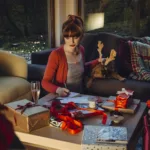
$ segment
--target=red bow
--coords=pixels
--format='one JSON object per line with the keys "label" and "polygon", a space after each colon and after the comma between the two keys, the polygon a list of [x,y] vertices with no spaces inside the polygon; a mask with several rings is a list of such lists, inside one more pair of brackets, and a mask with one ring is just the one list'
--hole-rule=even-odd
{"label": "red bow", "polygon": [[24,105],[17,105],[17,108],[14,110],[21,110],[21,115],[26,109],[27,108],[28,108],[37,106],[39,106],[30,102],[29,102]]}
{"label": "red bow", "polygon": [[52,105],[50,109],[50,114],[56,118],[60,121],[62,121],[63,122],[61,128],[62,130],[66,130],[70,133],[72,134],[76,134],[82,130],[83,128],[83,124],[81,123],[82,122],[73,118],[71,118],[71,115],[69,111],[70,109],[74,109],[76,108],[73,102],[69,102],[69,103],[63,106],[62,105],[60,101],[53,101]]}

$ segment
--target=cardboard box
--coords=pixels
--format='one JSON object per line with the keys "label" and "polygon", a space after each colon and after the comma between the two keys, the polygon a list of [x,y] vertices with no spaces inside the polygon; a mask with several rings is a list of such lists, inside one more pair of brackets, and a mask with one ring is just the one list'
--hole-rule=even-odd
{"label": "cardboard box", "polygon": [[[50,116],[49,111],[48,109],[41,106],[32,106],[23,110],[23,109],[17,109],[20,104],[20,108],[26,105],[27,104],[34,105],[34,103],[28,100],[25,99],[23,100],[12,102],[6,104],[4,105],[8,107],[8,110],[5,111],[5,114],[8,119],[9,120],[11,121],[13,125],[15,130],[18,131],[26,132],[30,132],[32,131],[49,125],[49,120]],[[22,112],[23,111],[23,114]]]}

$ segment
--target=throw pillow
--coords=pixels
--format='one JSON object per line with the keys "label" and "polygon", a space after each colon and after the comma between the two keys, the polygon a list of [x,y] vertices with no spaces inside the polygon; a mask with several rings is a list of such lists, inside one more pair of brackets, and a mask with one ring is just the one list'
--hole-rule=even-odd
{"label": "throw pillow", "polygon": [[131,57],[131,62],[133,71],[130,75],[130,76],[132,79],[141,80],[150,81],[150,45],[137,41],[128,41],[129,47],[130,47]]}
{"label": "throw pillow", "polygon": [[150,37],[142,37],[142,39],[141,37],[139,41],[143,43],[145,43],[149,45],[150,45]]}

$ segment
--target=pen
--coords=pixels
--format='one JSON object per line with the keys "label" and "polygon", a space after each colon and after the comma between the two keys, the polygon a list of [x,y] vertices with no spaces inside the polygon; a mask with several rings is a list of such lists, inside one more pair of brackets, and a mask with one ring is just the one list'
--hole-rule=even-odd
{"label": "pen", "polygon": [[64,85],[66,89],[67,87],[67,86],[65,82]]}
{"label": "pen", "polygon": [[[64,85],[67,90],[67,86],[65,82]],[[68,96],[70,93],[70,92],[66,92]]]}

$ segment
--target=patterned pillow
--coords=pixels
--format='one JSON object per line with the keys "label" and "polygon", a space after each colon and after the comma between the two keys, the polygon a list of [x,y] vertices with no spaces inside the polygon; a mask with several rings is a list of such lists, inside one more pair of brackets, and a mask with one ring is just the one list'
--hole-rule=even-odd
{"label": "patterned pillow", "polygon": [[150,37],[146,36],[146,37],[139,38],[141,39],[139,41],[143,43],[145,43],[149,45],[150,45]]}
{"label": "patterned pillow", "polygon": [[131,55],[131,62],[133,71],[130,75],[130,76],[132,79],[141,80],[150,81],[150,64],[149,66],[150,62],[150,45],[148,44],[137,41],[128,41],[130,47]]}

